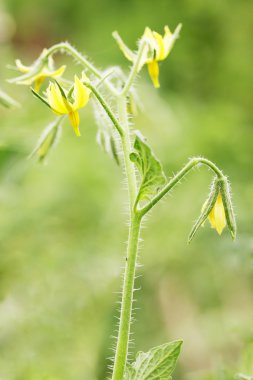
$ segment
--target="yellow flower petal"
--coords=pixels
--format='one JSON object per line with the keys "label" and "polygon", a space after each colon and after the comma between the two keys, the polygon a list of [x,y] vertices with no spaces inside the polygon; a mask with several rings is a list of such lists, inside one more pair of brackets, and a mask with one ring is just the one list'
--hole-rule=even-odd
{"label": "yellow flower petal", "polygon": [[215,206],[214,212],[215,216],[216,224],[216,229],[219,234],[221,234],[226,225],[226,219],[225,212],[224,208],[221,194],[219,194],[216,201]]}
{"label": "yellow flower petal", "polygon": [[75,132],[76,136],[81,136],[80,129],[79,131],[79,126],[80,120],[79,115],[77,111],[72,111],[74,112],[70,112],[69,115],[70,121],[73,128]]}
{"label": "yellow flower petal", "polygon": [[41,86],[45,79],[45,77],[41,75],[42,76],[38,76],[35,80],[35,91],[38,92],[39,92]]}
{"label": "yellow flower petal", "polygon": [[220,236],[222,232],[226,225],[226,219],[225,212],[224,208],[221,194],[219,193],[216,200],[215,204],[208,217],[209,220],[211,224],[212,228],[216,229],[216,230]]}
{"label": "yellow flower petal", "polygon": [[158,60],[162,60],[166,58],[165,53],[164,42],[163,38],[159,33],[155,32],[153,32],[153,35],[156,42],[156,55],[155,59]]}
{"label": "yellow flower petal", "polygon": [[75,75],[75,80],[73,94],[74,102],[72,107],[74,111],[75,111],[85,106],[87,103],[89,99],[90,93],[91,91],[87,87],[83,85],[79,78],[76,76]]}
{"label": "yellow flower petal", "polygon": [[159,88],[160,87],[159,78],[159,66],[157,61],[155,60],[154,60],[149,63],[148,64],[148,68],[149,74],[152,80],[153,84],[155,88]]}
{"label": "yellow flower petal", "polygon": [[71,106],[70,105],[68,106],[67,102],[63,97],[57,85],[53,83],[50,83],[49,87],[47,90],[47,96],[49,105],[51,106],[53,110],[57,112],[59,114],[67,114],[71,110]]}
{"label": "yellow flower petal", "polygon": [[66,68],[66,66],[64,65],[62,66],[58,69],[54,71],[51,71],[47,69],[46,68],[42,70],[42,74],[46,77],[58,77],[62,76]]}

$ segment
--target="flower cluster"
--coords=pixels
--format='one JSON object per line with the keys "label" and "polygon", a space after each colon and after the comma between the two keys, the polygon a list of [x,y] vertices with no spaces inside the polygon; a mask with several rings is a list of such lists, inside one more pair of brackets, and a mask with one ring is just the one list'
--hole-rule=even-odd
{"label": "flower cluster", "polygon": [[[140,71],[143,65],[147,64],[150,77],[152,81],[155,88],[160,88],[159,77],[159,66],[158,62],[166,59],[170,53],[172,49],[181,29],[181,24],[179,24],[173,34],[170,30],[168,26],[164,26],[164,36],[163,36],[147,27],[146,27],[143,35],[140,40],[139,45],[140,46],[145,43],[146,44],[144,53],[139,66],[138,71]],[[121,50],[125,56],[129,61],[133,62],[137,59],[137,54],[130,50],[126,44],[123,41],[117,32],[113,32],[113,36],[117,42]]]}

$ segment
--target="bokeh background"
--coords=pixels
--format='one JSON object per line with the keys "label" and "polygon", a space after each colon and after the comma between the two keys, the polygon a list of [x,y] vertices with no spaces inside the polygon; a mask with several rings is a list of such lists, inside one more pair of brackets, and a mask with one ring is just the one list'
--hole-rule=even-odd
{"label": "bokeh background", "polygon": [[[146,25],[160,32],[167,23],[173,30],[179,22],[183,23],[182,33],[171,55],[161,66],[161,90],[154,90],[144,69],[139,79],[139,93],[144,109],[134,120],[162,161],[168,178],[194,155],[203,155],[212,160],[228,174],[231,181],[238,224],[238,240],[233,244],[227,231],[220,237],[205,224],[190,246],[186,244],[187,236],[208,192],[212,174],[203,168],[190,174],[165,202],[156,207],[142,232],[143,243],[139,258],[141,265],[136,286],[142,289],[136,293],[138,302],[133,329],[136,338],[132,353],[175,339],[184,338],[184,347],[174,376],[175,380],[230,380],[237,371],[253,375],[253,233],[252,130],[253,126],[252,97],[253,74],[252,69],[253,3],[249,0],[156,0],[101,1],[65,0],[1,0],[0,5],[0,86],[21,103],[23,108],[12,110],[0,109],[0,240],[0,380],[104,380],[108,374],[107,367],[114,343],[110,336],[115,334],[118,298],[127,236],[126,211],[126,193],[120,170],[95,142],[96,130],[91,107],[85,108],[81,114],[82,138],[77,139],[68,125],[64,127],[62,139],[45,166],[26,160],[42,130],[52,119],[51,113],[33,97],[27,87],[9,85],[5,80],[15,75],[5,67],[19,57],[27,64],[31,63],[42,49],[56,42],[68,40],[86,54],[102,69],[110,65],[121,65],[126,71],[130,68],[110,35],[116,28],[132,49]],[[68,58],[58,57],[58,62],[71,62]],[[73,67],[79,73],[80,67]]]}

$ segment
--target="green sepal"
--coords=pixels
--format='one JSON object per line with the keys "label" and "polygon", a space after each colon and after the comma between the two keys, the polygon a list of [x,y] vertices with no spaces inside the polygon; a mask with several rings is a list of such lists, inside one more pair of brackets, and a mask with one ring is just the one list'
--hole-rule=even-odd
{"label": "green sepal", "polygon": [[117,144],[115,138],[110,132],[110,131],[105,129],[99,128],[97,134],[97,139],[96,137],[97,142],[101,147],[105,153],[109,154],[110,158],[111,156],[119,167],[120,161],[119,157]]}
{"label": "green sepal", "polygon": [[[55,78],[54,81],[59,89],[64,100],[65,99],[67,102],[67,97],[64,90],[57,80]],[[73,88],[74,90],[74,85]]]}
{"label": "green sepal", "polygon": [[55,147],[59,140],[61,132],[61,122],[62,124],[63,117],[58,117],[55,121],[45,128],[38,141],[33,151],[30,155],[30,159],[32,157],[37,156],[39,162],[43,162],[48,155],[54,146]]}
{"label": "green sepal", "polygon": [[31,92],[32,90],[33,95],[43,102],[48,107],[53,111],[55,112],[54,110],[47,101],[47,100],[38,93],[31,87]]}
{"label": "green sepal", "polygon": [[148,199],[157,193],[160,188],[166,183],[166,178],[164,173],[160,162],[153,153],[151,149],[144,138],[139,131],[136,131],[134,146],[135,151],[130,154],[130,159],[136,166],[141,176],[141,181],[137,197],[137,202],[144,199]]}
{"label": "green sepal", "polygon": [[215,177],[211,185],[210,193],[209,194],[208,198],[204,204],[199,217],[193,226],[188,238],[188,242],[189,244],[198,230],[203,224],[207,218],[214,206],[219,192],[219,181],[217,177]]}
{"label": "green sepal", "polygon": [[236,229],[237,231],[235,216],[233,209],[232,201],[231,196],[231,191],[229,183],[227,177],[224,177],[224,178],[220,180],[220,191],[224,208],[226,219],[227,225],[231,235],[232,239],[235,240],[236,236]]}
{"label": "green sepal", "polygon": [[15,107],[19,107],[20,106],[18,102],[16,101],[6,93],[4,91],[0,90],[0,104],[7,108]]}
{"label": "green sepal", "polygon": [[151,350],[145,353],[141,352],[137,354],[136,360],[130,367],[129,363],[126,368],[124,380],[170,380],[172,372],[174,371],[181,348],[183,341],[181,340],[177,340],[151,349]]}
{"label": "green sepal", "polygon": [[117,145],[114,137],[111,134],[110,139],[110,146],[112,155],[115,161],[118,166],[120,165],[120,161],[117,148]]}

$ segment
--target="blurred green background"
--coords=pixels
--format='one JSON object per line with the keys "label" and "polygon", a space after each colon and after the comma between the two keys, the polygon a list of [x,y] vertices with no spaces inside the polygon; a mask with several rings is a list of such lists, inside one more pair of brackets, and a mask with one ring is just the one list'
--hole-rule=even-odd
{"label": "blurred green background", "polygon": [[[42,48],[66,39],[90,57],[101,68],[117,64],[128,70],[129,66],[110,35],[116,28],[130,47],[134,48],[136,39],[140,37],[146,25],[160,32],[167,23],[173,30],[180,21],[184,24],[181,35],[170,57],[161,64],[161,89],[157,91],[152,86],[145,69],[141,72],[139,92],[144,109],[134,120],[162,161],[168,178],[194,155],[202,155],[214,161],[230,177],[238,223],[238,240],[233,244],[226,229],[221,238],[205,224],[190,246],[186,244],[187,236],[208,192],[212,174],[203,169],[193,172],[168,198],[153,211],[142,232],[143,241],[139,257],[141,265],[136,286],[142,289],[135,294],[138,301],[133,328],[135,338],[132,353],[175,339],[184,338],[184,347],[174,376],[175,380],[226,379],[237,371],[253,375],[253,231],[252,132],[253,122],[252,21],[253,3],[249,0],[161,0],[153,1],[13,0],[1,0],[0,5],[0,49],[1,59],[0,86],[22,103],[23,108],[12,110],[0,109],[1,126],[0,133],[0,211],[0,379],[9,380],[104,380],[108,374],[107,367],[114,343],[110,336],[115,335],[118,298],[127,237],[126,209],[126,191],[119,168],[100,149],[95,142],[96,128],[90,106],[81,112],[82,138],[77,139],[68,125],[64,127],[62,139],[45,166],[26,160],[43,129],[52,119],[50,112],[32,96],[27,87],[8,85],[5,80],[14,74],[5,67],[19,57],[26,64],[31,64]],[[59,63],[67,61],[59,57]]]}

